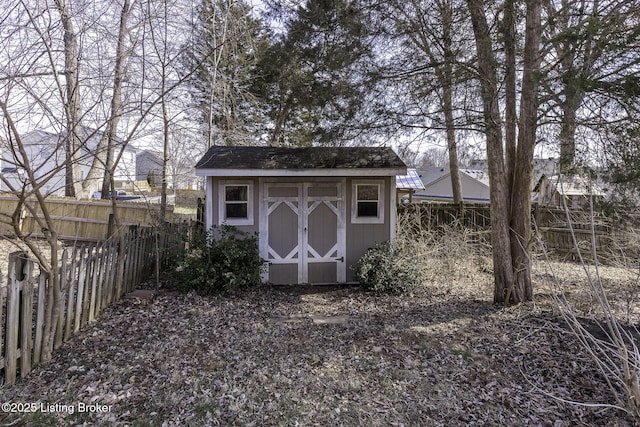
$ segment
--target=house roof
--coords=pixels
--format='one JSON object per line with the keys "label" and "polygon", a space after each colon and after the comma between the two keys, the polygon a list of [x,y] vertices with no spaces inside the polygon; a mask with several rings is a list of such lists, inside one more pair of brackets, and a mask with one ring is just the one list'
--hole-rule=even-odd
{"label": "house roof", "polygon": [[[450,181],[451,173],[449,167],[432,167],[420,173],[423,182],[425,187],[424,191],[417,192],[414,196],[418,199],[446,201],[453,201],[453,196]],[[477,194],[473,193],[469,186],[470,183],[474,183],[476,191],[486,192],[488,195],[489,183],[489,178],[487,173],[483,171],[470,169],[460,169],[461,181],[464,201],[481,202],[488,202],[490,198],[479,193]],[[449,190],[447,194],[442,192],[441,184],[445,179],[448,183]],[[433,189],[440,187],[437,191]],[[477,190],[477,188],[483,189],[485,190]]]}
{"label": "house roof", "polygon": [[383,147],[277,147],[255,146],[213,146],[204,155],[196,165],[196,176],[214,176],[311,175],[337,175],[360,176],[365,173],[380,176],[388,176],[406,174],[406,165],[391,148]]}
{"label": "house roof", "polygon": [[409,168],[406,175],[396,175],[396,188],[400,190],[424,190],[424,185],[416,169]]}
{"label": "house roof", "polygon": [[[605,196],[604,190],[596,183],[583,176],[575,175],[554,175],[547,178],[549,182],[558,193],[559,194],[565,196],[580,196],[584,195]],[[545,177],[541,177],[541,181]]]}
{"label": "house roof", "polygon": [[[35,129],[21,136],[25,145],[44,146],[52,147],[60,144],[64,135],[62,134],[57,134],[39,129]],[[85,126],[80,126],[78,134],[81,140],[83,149],[89,151],[95,151],[104,132]],[[138,150],[130,144],[125,144],[121,138],[115,137],[116,145],[120,147],[124,146],[124,151],[135,152]]]}
{"label": "house roof", "polygon": [[484,171],[468,169],[461,169],[460,172],[465,174],[488,187],[489,187],[490,184],[489,177],[488,173],[484,172]]}
{"label": "house roof", "polygon": [[440,178],[449,174],[449,167],[431,167],[419,172],[421,179],[425,186],[435,181]]}
{"label": "house roof", "polygon": [[[450,167],[433,167],[419,173],[423,182],[426,187],[450,176]],[[487,173],[481,170],[465,169],[459,169],[461,175],[463,174],[469,176],[470,178],[479,182],[489,188],[489,177]]]}
{"label": "house roof", "polygon": [[144,149],[138,152],[136,156],[136,161],[142,161],[146,158],[160,165],[163,163],[163,158],[164,156],[162,152],[156,150]]}

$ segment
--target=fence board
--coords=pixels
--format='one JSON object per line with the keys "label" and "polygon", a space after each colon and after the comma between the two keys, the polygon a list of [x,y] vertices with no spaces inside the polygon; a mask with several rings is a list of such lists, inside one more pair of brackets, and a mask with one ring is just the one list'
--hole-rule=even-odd
{"label": "fence board", "polygon": [[77,291],[76,295],[73,330],[74,335],[79,331],[81,322],[81,318],[83,299],[84,292],[85,288],[86,262],[86,247],[84,246],[80,249],[78,269]]}
{"label": "fence board", "polygon": [[[61,240],[90,240],[99,241],[109,237],[109,215],[114,210],[111,201],[99,200],[76,200],[71,198],[49,197],[45,201],[46,208],[53,222],[53,226]],[[5,194],[0,196],[0,234],[14,236],[15,232],[12,223],[12,217],[17,218],[21,233],[39,237],[43,237],[42,226],[37,222],[42,220],[43,214],[41,206],[34,200],[25,200],[33,208],[34,214],[23,206],[19,207],[19,199],[15,195]],[[116,206],[120,226],[126,227],[130,226],[151,227],[155,223],[160,208],[159,204],[139,202],[117,201]],[[167,209],[166,221],[173,221],[173,206],[169,205]]]}
{"label": "fence board", "polygon": [[64,319],[65,317],[65,327],[63,340],[66,341],[71,337],[72,329],[72,322],[74,315],[74,297],[76,290],[76,275],[77,261],[76,246],[74,246],[71,254],[71,258],[68,273],[67,290],[66,288],[67,298],[66,309]]}
{"label": "fence board", "polygon": [[[62,294],[60,301],[60,310],[54,322],[54,348],[59,348],[86,325],[97,317],[103,308],[121,298],[123,294],[136,288],[151,272],[155,263],[154,246],[155,237],[154,230],[137,229],[126,236],[124,246],[120,247],[116,238],[99,245],[88,244],[65,248],[61,254],[59,267]],[[16,381],[18,369],[22,378],[28,375],[33,365],[41,362],[44,349],[44,336],[48,304],[52,295],[47,275],[41,267],[39,277],[33,279],[33,261],[26,259],[24,252],[10,254],[8,282],[6,287],[0,286],[0,320],[5,313],[6,322],[0,322],[0,357],[0,383],[11,384]],[[123,270],[118,271],[117,264],[118,258],[125,262]],[[34,284],[37,280],[37,296],[34,304]],[[121,289],[117,289],[117,283],[127,279]],[[161,253],[170,253],[161,247],[156,249]],[[33,324],[35,308],[35,326]]]}
{"label": "fence board", "polygon": [[20,374],[24,379],[31,370],[31,361],[33,345],[32,334],[33,302],[33,285],[32,276],[33,262],[29,260],[24,259],[24,264],[22,274],[22,282],[20,324]]}
{"label": "fence board", "polygon": [[10,263],[10,267],[9,274],[10,282],[7,287],[7,313],[6,322],[5,365],[5,383],[11,384],[15,382],[17,370],[18,349],[18,345],[20,322],[20,293],[23,282],[22,271],[17,270],[22,268],[21,258],[25,256],[23,252],[14,252],[9,255]]}
{"label": "fence board", "polygon": [[68,259],[68,254],[67,250],[64,250],[61,257],[60,278],[60,285],[61,293],[59,302],[60,306],[57,318],[55,322],[54,349],[58,349],[62,344],[64,337],[64,313],[66,308],[65,289],[67,288],[68,274],[67,275],[68,267],[67,261]]}
{"label": "fence board", "polygon": [[37,308],[36,321],[33,356],[33,363],[38,364],[41,358],[43,336],[45,320],[46,283],[46,274],[40,274],[38,278],[38,291]]}
{"label": "fence board", "polygon": [[[611,227],[606,218],[596,215],[594,218],[590,212],[582,210],[565,210],[533,205],[532,210],[532,219],[537,226],[546,248],[560,254],[571,254],[576,252],[573,235],[581,246],[591,249],[591,236],[595,235],[596,251],[607,250],[611,242]],[[422,203],[399,206],[398,213],[404,215],[416,215],[423,230],[436,230],[445,226],[462,226],[476,231],[489,230],[491,226],[490,217],[490,206],[486,204],[466,204],[460,205],[444,203]]]}
{"label": "fence board", "polygon": [[[3,322],[3,311],[5,303],[7,300],[7,287],[0,287],[0,355],[1,357],[3,353],[3,349],[5,338],[6,329],[5,328],[5,322]],[[4,358],[0,357],[0,369],[4,368]]]}
{"label": "fence board", "polygon": [[96,307],[98,298],[99,288],[98,281],[100,273],[100,269],[101,263],[100,253],[97,247],[95,253],[92,257],[92,267],[91,294],[90,298],[89,307],[88,321],[91,322],[95,320]]}

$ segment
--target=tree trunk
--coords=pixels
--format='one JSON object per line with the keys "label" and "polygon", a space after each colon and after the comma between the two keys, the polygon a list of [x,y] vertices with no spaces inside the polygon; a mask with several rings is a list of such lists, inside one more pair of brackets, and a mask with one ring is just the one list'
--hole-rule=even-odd
{"label": "tree trunk", "polygon": [[56,7],[60,16],[64,31],[65,78],[66,92],[66,105],[64,106],[66,118],[66,130],[63,134],[66,160],[65,171],[65,196],[76,197],[81,190],[80,175],[79,169],[80,165],[79,160],[81,154],[80,150],[82,145],[79,135],[80,129],[80,104],[79,81],[79,47],[71,16],[64,1],[60,0],[55,0]]}
{"label": "tree trunk", "polygon": [[[530,203],[533,153],[536,139],[540,60],[539,49],[542,29],[541,22],[541,4],[536,0],[527,0],[522,86],[520,98],[520,116],[516,141],[506,141],[507,150],[512,150],[507,156],[507,167],[513,172],[511,180],[505,170],[500,118],[496,59],[493,49],[482,0],[467,0],[471,14],[478,55],[478,66],[484,115],[490,183],[492,242],[495,286],[494,291],[494,301],[501,303],[518,303],[532,299],[529,248],[531,233]],[[513,123],[507,123],[507,130],[515,124],[515,80],[511,80],[512,87],[507,89],[506,115]],[[514,11],[507,0],[505,11],[505,22],[510,24]],[[515,138],[515,132],[511,129],[508,137]],[[507,63],[507,68],[512,67],[516,62]],[[506,45],[510,45],[514,40],[505,40]],[[507,49],[516,49],[514,44]]]}
{"label": "tree trunk", "polygon": [[457,144],[455,132],[455,126],[453,114],[453,107],[451,97],[451,87],[444,89],[445,94],[444,103],[445,126],[446,128],[448,154],[450,169],[450,173],[452,188],[453,202],[460,205],[463,201],[459,166],[459,162],[457,150]]}
{"label": "tree trunk", "polygon": [[122,114],[122,83],[124,78],[125,44],[125,39],[128,31],[126,26],[131,10],[130,0],[125,0],[121,10],[120,23],[118,38],[116,49],[116,58],[114,68],[114,73],[113,90],[111,98],[110,115],[107,120],[107,127],[96,147],[91,166],[83,182],[82,189],[82,193],[84,197],[88,197],[89,193],[95,189],[94,183],[102,177],[103,181],[100,188],[104,198],[107,193],[111,191],[111,181],[115,167],[115,149],[118,125]]}
{"label": "tree trunk", "polygon": [[506,152],[507,184],[510,188],[513,184],[514,180],[517,143],[517,116],[516,59],[517,38],[515,23],[515,0],[505,0],[504,9],[503,30],[505,57],[505,80],[504,84],[505,88],[505,146]]}
{"label": "tree trunk", "polygon": [[471,16],[478,55],[478,62],[485,128],[490,187],[490,196],[491,234],[494,275],[494,302],[505,302],[507,291],[513,282],[512,259],[509,230],[508,205],[509,196],[505,170],[502,134],[502,121],[499,106],[499,99],[496,62],[492,46],[489,29],[484,11],[484,4],[482,0],[467,0]]}
{"label": "tree trunk", "polygon": [[[454,85],[453,64],[455,60],[455,56],[453,52],[452,32],[454,31],[453,24],[453,13],[451,4],[446,2],[438,5],[442,19],[443,37],[442,36],[444,63],[440,72],[435,72],[439,78],[442,89],[442,105],[444,114],[450,170],[450,175],[452,187],[453,202],[460,205],[463,201],[459,165],[453,108],[453,89]],[[436,63],[433,57],[431,62]]]}
{"label": "tree trunk", "polygon": [[582,104],[584,96],[584,92],[577,81],[572,83],[567,80],[578,80],[577,79],[565,79],[565,85],[564,89],[565,95],[565,99],[561,105],[563,117],[562,115],[561,127],[559,136],[560,144],[560,173],[571,174],[575,167],[575,157],[576,147],[575,136],[577,125],[577,111]]}
{"label": "tree trunk", "polygon": [[128,18],[131,11],[130,0],[124,0],[121,11],[114,70],[113,94],[111,100],[111,105],[110,116],[108,122],[107,137],[106,158],[102,190],[102,199],[107,198],[110,191],[112,198],[115,198],[115,188],[112,182],[116,165],[114,160],[116,141],[117,129],[122,113],[122,84],[125,70],[124,65],[125,53],[124,51],[125,39],[128,32],[127,25]]}
{"label": "tree trunk", "polygon": [[520,119],[518,129],[518,141],[515,162],[515,170],[513,186],[511,193],[511,246],[514,275],[513,289],[505,297],[505,302],[517,303],[531,300],[533,295],[530,270],[531,266],[529,252],[529,247],[531,239],[531,184],[533,172],[533,157],[536,140],[537,118],[538,105],[539,75],[541,58],[539,50],[542,31],[540,2],[536,0],[527,0],[525,44],[523,58],[523,72],[522,91],[520,99]]}
{"label": "tree trunk", "polygon": [[279,140],[286,121],[288,117],[291,105],[291,99],[288,97],[285,103],[281,108],[276,122],[270,138],[268,144],[270,146],[275,146],[280,145]]}

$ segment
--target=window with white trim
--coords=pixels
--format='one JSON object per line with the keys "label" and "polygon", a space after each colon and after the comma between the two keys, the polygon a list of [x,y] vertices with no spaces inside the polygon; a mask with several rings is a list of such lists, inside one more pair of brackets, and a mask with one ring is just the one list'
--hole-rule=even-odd
{"label": "window with white trim", "polygon": [[384,181],[377,180],[375,181],[364,181],[354,182],[352,188],[352,216],[351,214],[352,223],[384,223]]}
{"label": "window with white trim", "polygon": [[218,224],[239,225],[253,225],[254,221],[253,216],[253,183],[250,181],[221,181],[219,187],[219,211]]}

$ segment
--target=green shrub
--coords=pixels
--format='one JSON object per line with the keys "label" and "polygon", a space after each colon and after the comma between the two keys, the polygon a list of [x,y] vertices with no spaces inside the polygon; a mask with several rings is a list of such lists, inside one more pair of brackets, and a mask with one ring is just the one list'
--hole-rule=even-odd
{"label": "green shrub", "polygon": [[402,249],[406,246],[385,242],[368,251],[358,262],[355,271],[356,278],[364,289],[380,293],[400,294],[413,291],[422,285],[422,270],[417,264],[415,259],[410,252]]}
{"label": "green shrub", "polygon": [[248,287],[259,285],[261,281],[261,275],[265,262],[259,256],[257,235],[242,232],[231,226],[225,225],[218,227],[214,227],[208,232],[197,237],[176,269],[177,288],[183,291],[194,290],[200,294],[232,293]]}

